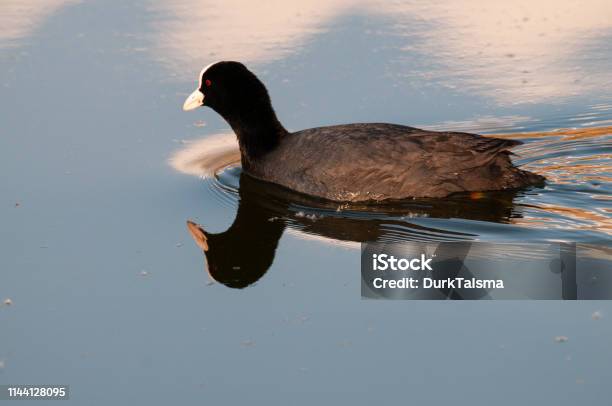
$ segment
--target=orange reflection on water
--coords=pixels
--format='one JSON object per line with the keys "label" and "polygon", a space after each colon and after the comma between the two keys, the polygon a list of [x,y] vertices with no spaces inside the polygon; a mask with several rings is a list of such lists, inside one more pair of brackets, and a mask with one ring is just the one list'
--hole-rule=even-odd
{"label": "orange reflection on water", "polygon": [[568,141],[588,138],[599,137],[605,135],[612,135],[612,126],[607,126],[603,127],[593,127],[577,129],[576,128],[568,129],[560,129],[544,132],[527,132],[521,133],[499,134],[493,135],[498,138],[520,139],[531,138],[541,138],[554,136],[555,137],[563,137],[563,139]]}
{"label": "orange reflection on water", "polygon": [[[550,182],[562,184],[579,184],[584,182],[603,183],[612,183],[612,154],[606,153],[593,153],[589,155],[580,154],[572,155],[572,142],[589,142],[596,146],[612,145],[612,142],[606,140],[607,136],[612,134],[612,127],[600,127],[577,129],[561,129],[545,132],[535,132],[504,134],[495,134],[494,137],[514,139],[537,139],[515,150],[519,156],[535,156],[539,158],[524,165],[525,169],[532,170],[545,175]],[[562,156],[549,157],[550,152],[564,151],[568,152]]]}
{"label": "orange reflection on water", "polygon": [[568,207],[556,205],[544,204],[540,204],[537,206],[529,206],[531,209],[557,214],[570,221],[569,223],[556,221],[551,221],[550,218],[534,216],[533,214],[527,215],[523,218],[517,218],[512,220],[513,225],[514,224],[530,227],[545,228],[569,228],[583,230],[592,230],[612,234],[612,217],[599,214],[593,210],[576,207]]}
{"label": "orange reflection on water", "polygon": [[[612,234],[612,224],[611,209],[599,206],[610,201],[612,197],[604,193],[596,193],[596,185],[612,183],[612,153],[592,153],[587,155],[576,152],[577,148],[585,146],[593,148],[612,146],[609,135],[612,135],[612,126],[605,127],[561,129],[545,132],[534,132],[503,134],[495,134],[494,137],[518,139],[536,139],[516,149],[518,157],[532,159],[523,168],[546,176],[548,184],[557,185],[566,185],[574,188],[585,198],[590,200],[590,205],[582,201],[579,208],[541,202],[536,205],[528,205],[530,209],[523,218],[513,219],[513,223],[529,227],[571,228],[575,229],[599,231],[608,234]],[[555,215],[551,217],[541,217],[535,214],[539,211]],[[554,153],[564,153],[559,156]],[[586,187],[583,191],[582,186]]]}

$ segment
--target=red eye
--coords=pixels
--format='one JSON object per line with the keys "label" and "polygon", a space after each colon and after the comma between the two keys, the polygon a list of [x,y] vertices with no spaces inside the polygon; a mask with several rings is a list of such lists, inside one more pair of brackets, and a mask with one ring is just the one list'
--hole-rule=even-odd
{"label": "red eye", "polygon": [[208,87],[210,87],[212,83],[209,79],[206,79],[205,81],[205,85]]}

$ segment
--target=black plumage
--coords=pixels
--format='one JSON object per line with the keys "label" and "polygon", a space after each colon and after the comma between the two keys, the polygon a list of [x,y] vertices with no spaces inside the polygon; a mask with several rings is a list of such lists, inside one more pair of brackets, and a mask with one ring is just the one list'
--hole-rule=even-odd
{"label": "black plumage", "polygon": [[444,197],[454,193],[513,189],[543,184],[544,177],[516,168],[511,161],[509,149],[519,144],[519,141],[490,138],[468,133],[427,131],[400,125],[380,123],[349,124],[314,128],[291,133],[282,126],[276,116],[266,89],[259,79],[239,62],[219,62],[203,70],[198,91],[203,95],[202,104],[218,112],[230,125],[236,134],[240,147],[243,170],[255,178],[277,184],[298,192],[334,201],[357,202],[396,200],[418,197]]}

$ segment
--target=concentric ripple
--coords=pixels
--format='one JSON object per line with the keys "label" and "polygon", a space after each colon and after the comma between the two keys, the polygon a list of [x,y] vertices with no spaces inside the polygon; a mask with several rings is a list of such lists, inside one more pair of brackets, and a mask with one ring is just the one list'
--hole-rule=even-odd
{"label": "concentric ripple", "polygon": [[513,150],[517,155],[516,163],[531,171],[545,175],[548,180],[546,188],[525,196],[519,204],[525,208],[522,218],[513,219],[514,224],[532,228],[583,231],[580,235],[585,239],[607,238],[612,232],[612,200],[612,127],[601,127],[597,128],[566,129],[549,132],[539,132],[504,135],[512,138],[525,140],[526,144]]}
{"label": "concentric ripple", "polygon": [[282,221],[291,233],[307,238],[316,237],[351,246],[363,241],[445,241],[462,240],[515,241],[562,241],[595,242],[608,241],[612,230],[612,165],[612,126],[496,135],[494,136],[521,139],[525,144],[515,149],[515,162],[524,168],[546,176],[548,180],[546,187],[521,191],[480,193],[437,199],[416,200],[400,204],[375,206],[343,205],[307,197],[242,175],[237,144],[233,134],[217,134],[189,144],[170,159],[171,164],[177,171],[201,177],[206,184],[212,199],[227,207],[238,208],[245,204],[262,206],[253,212],[266,217],[266,221]]}

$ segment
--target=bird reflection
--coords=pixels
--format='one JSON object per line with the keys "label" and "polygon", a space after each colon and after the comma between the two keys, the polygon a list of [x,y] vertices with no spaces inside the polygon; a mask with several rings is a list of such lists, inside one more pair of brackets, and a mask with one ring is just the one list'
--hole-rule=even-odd
{"label": "bird reflection", "polygon": [[475,235],[425,227],[412,223],[410,219],[416,217],[457,218],[495,222],[509,222],[511,218],[520,216],[513,203],[518,191],[511,191],[454,196],[439,200],[430,199],[375,206],[343,206],[298,194],[275,185],[257,180],[245,174],[240,174],[239,205],[234,222],[225,232],[214,234],[206,232],[204,228],[188,220],[187,227],[197,245],[202,249],[205,255],[207,271],[212,279],[232,288],[244,288],[258,281],[272,265],[278,243],[284,231],[288,227],[313,235],[344,241],[359,242],[442,241],[473,240]]}

